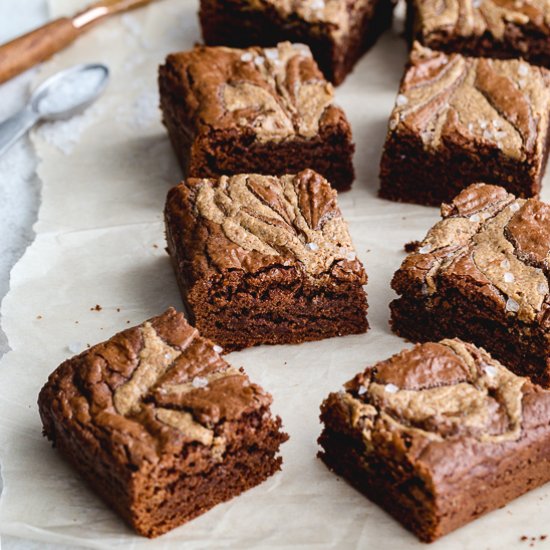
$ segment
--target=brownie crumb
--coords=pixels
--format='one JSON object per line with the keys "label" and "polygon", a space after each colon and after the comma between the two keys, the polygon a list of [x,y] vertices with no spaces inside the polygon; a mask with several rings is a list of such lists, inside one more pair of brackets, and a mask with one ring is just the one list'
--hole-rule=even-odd
{"label": "brownie crumb", "polygon": [[409,253],[414,252],[417,250],[420,245],[420,241],[416,240],[408,242],[404,246],[404,248],[405,252]]}
{"label": "brownie crumb", "polygon": [[157,244],[153,244],[152,246],[153,248],[158,249],[159,248]]}
{"label": "brownie crumb", "polygon": [[98,304],[97,303],[94,307],[90,308],[90,311],[100,311],[104,308]]}
{"label": "brownie crumb", "polygon": [[521,542],[522,541],[524,541],[528,540],[528,537],[524,535],[520,537]]}
{"label": "brownie crumb", "polygon": [[543,541],[547,539],[548,535],[540,535],[540,540]]}
{"label": "brownie crumb", "polygon": [[119,312],[121,311],[121,308],[116,308],[116,311]]}
{"label": "brownie crumb", "polygon": [[39,320],[41,320],[43,318],[42,315],[37,315],[36,319]]}

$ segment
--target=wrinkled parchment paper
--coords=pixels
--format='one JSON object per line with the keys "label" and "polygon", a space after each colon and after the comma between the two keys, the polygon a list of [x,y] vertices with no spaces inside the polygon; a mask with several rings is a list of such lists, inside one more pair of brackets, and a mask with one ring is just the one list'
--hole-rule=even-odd
{"label": "wrinkled parchment paper", "polygon": [[[407,50],[397,31],[386,34],[336,94],[351,119],[357,145],[356,164],[359,177],[352,191],[341,195],[340,202],[360,257],[367,267],[371,330],[365,335],[338,338],[296,346],[262,347],[228,355],[229,362],[245,368],[253,379],[274,394],[274,410],[281,415],[291,440],[283,446],[284,470],[256,488],[153,542],[137,537],[81,481],[42,437],[35,398],[50,372],[66,358],[120,330],[161,312],[166,306],[182,306],[165,248],[161,214],[167,190],[181,178],[157,110],[156,69],[167,53],[191,47],[199,38],[196,1],[164,0],[142,10],[108,21],[47,64],[40,78],[77,62],[106,61],[113,75],[108,91],[94,107],[76,120],[41,127],[35,135],[43,197],[34,243],[12,273],[11,290],[3,303],[2,316],[12,350],[0,364],[0,456],[5,487],[0,504],[0,533],[32,539],[93,548],[256,548],[425,548],[395,521],[332,474],[316,459],[319,406],[323,398],[368,364],[401,350],[406,344],[388,331],[390,278],[404,256],[403,243],[420,238],[438,217],[438,209],[390,203],[376,198],[378,163],[387,124]],[[430,546],[434,549],[512,548],[521,543],[519,537],[549,534],[550,486],[545,486]],[[52,1],[52,16],[73,12],[78,1],[71,0]],[[536,541],[536,547],[549,547],[549,542]],[[549,198],[550,182],[547,177],[545,198]]]}

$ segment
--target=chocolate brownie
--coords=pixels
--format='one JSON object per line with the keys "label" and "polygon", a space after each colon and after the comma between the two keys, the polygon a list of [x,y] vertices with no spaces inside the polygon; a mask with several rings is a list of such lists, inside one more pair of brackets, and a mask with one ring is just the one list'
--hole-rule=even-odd
{"label": "chocolate brownie", "polygon": [[486,513],[501,507],[522,494],[550,481],[550,393],[525,378],[514,375],[482,349],[457,339],[422,344],[369,367],[345,385],[345,391],[330,394],[321,407],[324,429],[318,441],[323,450],[318,454],[328,467],[388,512],[423,541],[432,541]]}
{"label": "chocolate brownie", "polygon": [[258,484],[280,469],[279,445],[288,438],[281,430],[281,420],[270,413],[271,397],[260,387],[251,383],[243,371],[230,366],[220,357],[216,346],[188,324],[182,314],[171,309],[139,326],[127,330],[65,362],[51,375],[40,393],[38,404],[45,434],[99,495],[141,535],[156,537]]}
{"label": "chocolate brownie", "polygon": [[168,248],[182,295],[192,323],[202,332],[229,351],[259,344],[298,343],[340,335],[361,333],[367,330],[367,301],[363,286],[367,280],[363,266],[356,256],[347,226],[337,205],[336,193],[325,179],[310,169],[297,174],[275,177],[247,174],[211,179],[189,179],[171,190],[167,199],[165,214]]}
{"label": "chocolate brownie", "polygon": [[257,47],[244,50],[224,48],[197,47],[191,51],[170,55],[160,70],[159,81],[163,118],[176,153],[187,177],[216,177],[241,173],[257,173],[280,175],[311,168],[322,174],[339,190],[350,188],[354,178],[352,159],[354,148],[350,126],[343,111],[333,104],[334,95],[333,86],[324,79],[307,47],[299,44],[281,43],[276,48],[264,49]]}
{"label": "chocolate brownie", "polygon": [[393,200],[435,205],[450,201],[460,191],[470,184],[480,181],[502,185],[517,196],[530,197],[539,193],[548,155],[550,96],[550,70],[532,66],[521,60],[496,60],[436,52],[415,44],[389,123],[389,128],[381,164],[381,196]]}
{"label": "chocolate brownie", "polygon": [[296,2],[285,0],[201,0],[200,17],[204,41],[210,45],[222,45],[238,47],[260,46],[273,46],[282,41],[301,42],[309,45],[318,64],[328,80],[337,85],[343,82],[363,53],[368,50],[391,24],[393,8],[393,0],[303,0]]}
{"label": "chocolate brownie", "polygon": [[434,226],[413,253],[409,254],[393,278],[392,287],[401,296],[391,304],[393,330],[399,335],[414,341],[423,341],[456,336],[481,345],[519,375],[527,375],[544,386],[550,386],[550,206],[535,199],[517,199],[499,186],[476,184],[464,190],[451,203],[442,205],[442,220]]}
{"label": "chocolate brownie", "polygon": [[550,8],[548,0],[457,0],[453,2],[440,2],[436,0],[408,0],[408,8],[409,36],[417,40],[427,47],[448,52],[455,52],[478,57],[503,58],[523,58],[533,64],[550,68]]}

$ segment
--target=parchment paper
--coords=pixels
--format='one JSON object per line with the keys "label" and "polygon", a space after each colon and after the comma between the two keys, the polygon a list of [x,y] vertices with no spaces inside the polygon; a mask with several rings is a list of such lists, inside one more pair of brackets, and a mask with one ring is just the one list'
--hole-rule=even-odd
{"label": "parchment paper", "polygon": [[[0,365],[0,455],[5,488],[0,504],[0,533],[38,540],[97,548],[240,548],[425,548],[395,521],[331,473],[316,459],[319,406],[323,398],[368,364],[401,350],[407,344],[389,332],[390,277],[403,259],[403,243],[420,238],[438,217],[438,209],[390,203],[376,198],[378,165],[387,123],[406,56],[406,46],[396,31],[386,34],[371,53],[365,56],[345,85],[337,89],[337,99],[351,118],[357,146],[356,162],[358,178],[352,191],[340,195],[340,204],[349,223],[358,254],[367,267],[371,330],[366,334],[294,346],[262,347],[228,355],[229,362],[246,369],[252,378],[274,394],[274,410],[281,415],[291,440],[283,446],[284,470],[256,488],[153,542],[137,537],[83,483],[42,436],[35,398],[50,372],[67,357],[171,306],[182,306],[165,250],[161,214],[167,190],[179,180],[180,174],[156,108],[156,68],[167,53],[191,47],[199,38],[195,1],[166,0],[102,25],[45,66],[42,76],[78,62],[104,61],[112,68],[112,81],[106,94],[93,109],[75,121],[42,127],[35,135],[43,197],[35,241],[12,273],[11,291],[3,302],[2,315],[12,351]],[[549,534],[550,487],[546,485],[430,546],[434,549],[512,548],[522,544],[519,537]],[[52,1],[53,15],[74,12],[76,1]],[[536,546],[549,548],[550,542],[537,540]],[[545,199],[549,199],[550,183],[546,177]]]}

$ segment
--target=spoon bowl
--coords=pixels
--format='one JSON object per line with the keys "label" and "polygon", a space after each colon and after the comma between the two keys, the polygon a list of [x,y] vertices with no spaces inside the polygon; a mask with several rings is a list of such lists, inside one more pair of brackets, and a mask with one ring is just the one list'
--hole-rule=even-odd
{"label": "spoon bowl", "polygon": [[62,71],[49,78],[40,85],[31,96],[30,103],[31,108],[41,119],[52,120],[62,120],[67,119],[83,111],[93,103],[105,89],[109,80],[109,70],[104,64],[81,64]]}
{"label": "spoon bowl", "polygon": [[0,124],[0,156],[39,121],[44,120],[54,121],[67,119],[83,111],[93,103],[105,89],[109,80],[109,69],[104,64],[81,64],[62,71],[47,79],[34,91],[27,106],[18,113]]}

